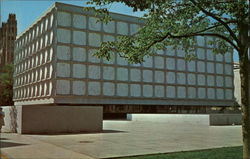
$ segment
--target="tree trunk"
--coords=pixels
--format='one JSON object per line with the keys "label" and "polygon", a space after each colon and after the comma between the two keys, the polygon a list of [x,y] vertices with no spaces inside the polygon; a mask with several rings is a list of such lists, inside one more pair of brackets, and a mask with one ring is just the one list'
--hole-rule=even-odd
{"label": "tree trunk", "polygon": [[241,100],[242,118],[242,126],[243,144],[243,159],[250,159],[250,137],[249,139],[250,131],[250,119],[249,96],[249,66],[247,50],[246,48],[242,49],[241,49],[239,53],[240,63],[240,70],[241,88]]}

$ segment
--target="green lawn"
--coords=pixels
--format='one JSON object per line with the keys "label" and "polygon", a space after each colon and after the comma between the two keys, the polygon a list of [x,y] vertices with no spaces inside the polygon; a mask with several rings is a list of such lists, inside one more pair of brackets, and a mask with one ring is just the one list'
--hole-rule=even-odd
{"label": "green lawn", "polygon": [[127,157],[123,157],[118,159],[242,159],[242,147],[240,146],[238,147],[232,147],[220,148],[204,150],[195,151],[183,152],[174,153],[164,154],[148,155],[143,156]]}

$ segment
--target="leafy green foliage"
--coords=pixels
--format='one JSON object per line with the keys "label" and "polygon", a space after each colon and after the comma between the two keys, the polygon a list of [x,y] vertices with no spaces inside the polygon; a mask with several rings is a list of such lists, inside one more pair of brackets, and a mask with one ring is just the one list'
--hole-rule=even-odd
{"label": "leafy green foliage", "polygon": [[[115,2],[120,2],[132,7],[136,11],[140,10],[147,11],[143,18],[143,23],[138,32],[132,36],[121,36],[117,42],[103,42],[101,47],[95,55],[98,57],[105,57],[106,59],[110,59],[112,53],[117,52],[131,63],[139,63],[143,62],[143,58],[148,55],[152,55],[156,49],[162,49],[171,45],[175,48],[183,49],[185,52],[189,53],[194,51],[196,43],[196,36],[203,36],[216,38],[208,43],[214,45],[213,49],[214,53],[219,53],[223,54],[232,50],[232,48],[239,50],[239,46],[240,42],[238,38],[239,30],[238,22],[243,22],[244,24],[248,24],[248,20],[247,16],[249,12],[246,1],[239,1],[231,0],[227,1],[207,0],[178,0],[180,1],[172,0],[144,0],[146,1],[138,0],[91,0],[88,4],[100,6],[100,8],[91,7],[87,9],[94,9],[98,14],[106,22],[111,19],[108,13],[107,6]],[[188,57],[192,57],[189,54]]]}
{"label": "leafy green foliage", "polygon": [[9,105],[13,105],[12,97],[13,95],[13,76],[12,78],[13,70],[13,66],[11,65],[7,65],[1,68],[0,69],[0,105],[4,106]]}

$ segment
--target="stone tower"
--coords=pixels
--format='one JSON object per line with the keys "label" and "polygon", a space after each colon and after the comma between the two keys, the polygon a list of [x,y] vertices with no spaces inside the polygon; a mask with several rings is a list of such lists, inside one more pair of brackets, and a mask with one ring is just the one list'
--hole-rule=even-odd
{"label": "stone tower", "polygon": [[16,15],[14,14],[9,14],[9,16],[7,22],[3,23],[0,29],[0,67],[4,66],[4,65],[13,63],[14,51],[14,42],[16,38],[17,32],[17,26]]}

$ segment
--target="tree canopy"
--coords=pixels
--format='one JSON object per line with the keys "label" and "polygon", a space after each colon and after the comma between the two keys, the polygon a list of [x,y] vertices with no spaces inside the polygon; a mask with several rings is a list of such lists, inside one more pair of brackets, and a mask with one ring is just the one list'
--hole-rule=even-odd
{"label": "tree canopy", "polygon": [[[154,49],[161,49],[169,45],[183,49],[187,52],[186,57],[192,57],[192,51],[195,45],[195,36],[204,36],[216,38],[208,42],[211,45],[218,46],[213,48],[214,53],[224,53],[232,51],[232,47],[239,52],[241,42],[239,38],[239,27],[245,27],[247,32],[247,26],[249,22],[248,15],[249,14],[247,1],[226,0],[156,0],[138,0],[94,0],[88,3],[102,6],[106,6],[111,3],[116,2],[121,2],[131,7],[136,11],[140,10],[146,12],[143,18],[144,24],[138,32],[132,36],[121,36],[118,41],[112,42],[103,42],[101,48],[96,54],[99,57],[104,57],[110,59],[113,50],[120,53],[121,56],[125,58],[130,62],[139,63],[143,61],[143,57],[151,54]],[[97,11],[102,11],[103,14],[108,9],[102,8]]]}

